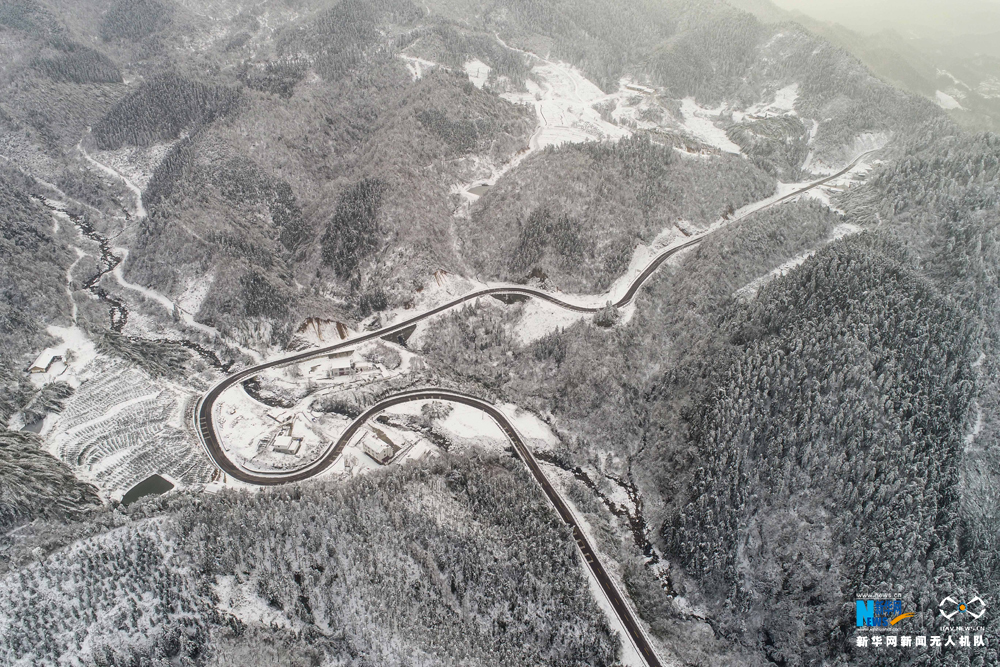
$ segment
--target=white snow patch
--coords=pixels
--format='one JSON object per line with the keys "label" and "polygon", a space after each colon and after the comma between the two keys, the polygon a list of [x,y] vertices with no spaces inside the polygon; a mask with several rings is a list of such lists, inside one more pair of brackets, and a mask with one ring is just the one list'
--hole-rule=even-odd
{"label": "white snow patch", "polygon": [[591,318],[590,314],[570,311],[545,301],[537,299],[530,299],[524,305],[521,318],[516,326],[516,334],[523,345],[529,344],[553,332],[567,328],[579,321]]}
{"label": "white snow patch", "polygon": [[[97,351],[94,344],[83,330],[77,326],[63,327],[52,325],[48,325],[45,330],[54,337],[59,338],[62,342],[50,348],[54,354],[62,356],[65,366],[65,370],[59,378],[75,388],[79,386],[80,382],[78,376],[84,367],[97,357]],[[43,377],[49,374],[38,374]]]}
{"label": "white snow patch", "polygon": [[400,54],[399,56],[404,62],[414,81],[421,79],[425,72],[441,65],[429,60],[416,57]]}
{"label": "white snow patch", "polygon": [[185,290],[177,297],[176,304],[183,311],[189,313],[197,313],[201,307],[215,278],[214,274],[211,273],[201,278],[193,278],[188,282]]}
{"label": "white snow patch", "polygon": [[560,440],[549,425],[533,413],[522,409],[518,406],[513,404],[500,404],[498,406],[529,446],[532,452],[554,448],[560,444]]}
{"label": "white snow patch", "polygon": [[143,206],[141,189],[128,178],[121,173],[91,157],[82,146],[82,141],[76,146],[79,151],[87,161],[111,177],[122,181],[128,189],[132,191],[135,196],[136,217],[141,219],[146,217],[146,211]]}
{"label": "white snow patch", "polygon": [[627,136],[631,133],[626,129],[605,121],[592,106],[597,103],[611,98],[573,66],[565,63],[541,59],[531,70],[530,77],[526,82],[527,92],[507,93],[500,96],[510,101],[534,106],[540,123],[529,140],[529,147],[531,151],[567,143],[577,143],[594,140],[616,140]]}
{"label": "white snow patch", "polygon": [[772,107],[774,109],[789,112],[794,112],[795,104],[799,94],[799,83],[794,83],[777,91]]}
{"label": "white snow patch", "polygon": [[973,444],[977,436],[981,433],[984,424],[983,413],[977,401],[976,406],[976,421],[971,431],[966,435],[965,440],[966,447]]}
{"label": "white snow patch", "polygon": [[[126,280],[123,275],[123,268],[129,252],[127,248],[121,247],[115,247],[112,252],[122,255],[122,261],[113,269],[113,275],[122,287],[140,293],[146,298],[159,304],[172,315],[175,313],[175,303],[166,296],[156,291]],[[183,322],[192,328],[215,337],[220,337],[219,332],[214,328],[195,321],[192,313],[178,306],[176,310]],[[207,294],[208,285],[203,288]],[[250,350],[242,350],[249,354]]]}
{"label": "white snow patch", "polygon": [[793,83],[775,92],[774,100],[769,103],[760,103],[752,106],[743,111],[733,111],[733,119],[738,122],[747,116],[758,118],[788,115],[796,115],[794,107],[799,95],[799,83]]}
{"label": "white snow patch", "polygon": [[963,109],[960,103],[952,96],[942,91],[939,90],[935,92],[937,104],[942,108],[946,110]]}
{"label": "white snow patch", "polygon": [[713,109],[702,108],[691,97],[687,97],[682,102],[681,110],[684,117],[683,127],[691,134],[701,141],[722,151],[736,154],[740,154],[740,148],[728,138],[724,130],[716,125],[712,118],[716,118],[722,113],[724,106]]}
{"label": "white snow patch", "polygon": [[489,66],[476,58],[465,63],[464,69],[472,83],[478,88],[482,89],[488,80],[491,70]]}
{"label": "white snow patch", "polygon": [[220,610],[230,613],[248,625],[262,627],[276,626],[288,630],[298,630],[301,624],[294,623],[282,612],[274,608],[252,591],[248,586],[238,584],[233,575],[225,575],[217,578],[217,582],[214,586],[215,592],[219,600],[218,606]]}
{"label": "white snow patch", "polygon": [[850,223],[843,223],[836,226],[831,233],[830,241],[838,240],[846,236],[856,234],[864,230],[860,227]]}
{"label": "white snow patch", "polygon": [[442,430],[459,437],[468,439],[475,438],[485,438],[506,444],[508,441],[506,436],[496,423],[484,412],[474,407],[458,403],[448,403],[454,408],[445,419],[439,420],[438,424]]}

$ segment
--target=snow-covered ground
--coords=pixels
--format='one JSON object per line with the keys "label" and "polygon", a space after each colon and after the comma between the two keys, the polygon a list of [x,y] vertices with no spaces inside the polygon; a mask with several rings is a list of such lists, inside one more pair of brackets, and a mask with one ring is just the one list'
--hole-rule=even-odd
{"label": "snow-covered ground", "polygon": [[552,449],[560,444],[560,440],[548,424],[532,412],[525,410],[514,404],[505,403],[497,406],[514,426],[533,452],[542,451]]}
{"label": "snow-covered ground", "polygon": [[454,403],[448,416],[438,422],[441,429],[452,435],[462,439],[478,439],[482,438],[487,440],[506,443],[506,437],[494,421],[481,411],[468,405]]}
{"label": "snow-covered ground", "polygon": [[114,179],[122,181],[129,190],[133,192],[135,199],[136,217],[141,219],[146,217],[147,214],[142,201],[142,191],[133,181],[115,169],[102,163],[90,156],[82,146],[82,142],[77,145],[77,150],[81,153],[85,160],[106,174]]}
{"label": "snow-covered ground", "polygon": [[534,65],[526,82],[527,92],[506,93],[501,96],[510,101],[534,106],[539,123],[529,142],[530,150],[539,150],[549,146],[605,139],[615,140],[630,135],[629,130],[603,120],[593,105],[610,98],[598,86],[589,80],[576,68],[568,64],[539,58]]}
{"label": "snow-covered ground", "polygon": [[253,627],[276,627],[293,631],[300,631],[303,624],[299,621],[294,621],[282,611],[269,604],[257,594],[250,585],[238,583],[233,575],[218,576],[214,588],[218,601],[218,609],[223,612],[231,614],[247,625]]}
{"label": "snow-covered ground", "polygon": [[[174,141],[152,145],[146,148],[138,147],[125,147],[115,151],[95,150],[84,155],[92,159],[92,163],[108,168],[118,177],[132,183],[135,187],[130,187],[134,193],[145,189],[153,175],[155,169],[179,139]],[[106,173],[113,175],[106,170],[102,169]]]}
{"label": "snow-covered ground", "polygon": [[775,92],[774,100],[770,102],[761,102],[751,106],[744,110],[732,110],[733,122],[740,122],[748,117],[755,118],[788,115],[796,115],[795,106],[799,93],[799,83],[793,83]]}
{"label": "snow-covered ground", "polygon": [[699,106],[693,98],[687,97],[682,102],[681,110],[684,117],[683,127],[691,134],[701,141],[722,151],[736,154],[740,154],[740,147],[730,140],[725,131],[716,124],[716,120],[725,109],[724,104],[715,109],[709,109]]}
{"label": "snow-covered ground", "polygon": [[58,377],[51,373],[32,374],[31,379],[36,386],[41,386],[57,379],[64,382],[75,388],[80,385],[79,374],[98,355],[94,344],[82,329],[76,326],[64,327],[49,324],[46,328],[47,333],[60,340],[56,345],[49,347],[48,351],[63,358],[63,365],[60,369]]}
{"label": "snow-covered ground", "polygon": [[491,70],[489,66],[476,58],[465,63],[464,69],[470,80],[476,87],[482,89],[488,80]]}
{"label": "snow-covered ground", "polygon": [[516,334],[521,344],[527,345],[555,331],[567,328],[579,321],[592,318],[591,314],[570,311],[545,301],[530,298],[524,305],[521,317],[516,326]]}
{"label": "snow-covered ground", "polygon": [[188,282],[186,288],[177,298],[175,302],[182,312],[193,314],[197,314],[208,293],[215,278],[214,273],[210,273],[202,278],[191,278]]}
{"label": "snow-covered ground", "polygon": [[[477,445],[489,449],[501,449],[509,444],[506,436],[496,423],[482,411],[467,405],[445,401],[434,401],[445,403],[450,409],[447,417],[435,419],[435,430],[454,442]],[[394,406],[386,411],[386,414],[420,416],[422,408],[432,401],[414,401]]]}
{"label": "snow-covered ground", "polygon": [[794,83],[776,92],[774,101],[769,108],[783,113],[795,113],[795,104],[798,98],[799,90],[799,83]]}
{"label": "snow-covered ground", "polygon": [[432,61],[408,55],[400,54],[398,57],[403,60],[414,81],[420,79],[428,71],[441,65]]}
{"label": "snow-covered ground", "polygon": [[963,108],[959,102],[951,95],[939,90],[937,90],[935,94],[937,103],[942,108],[946,110],[962,109]]}

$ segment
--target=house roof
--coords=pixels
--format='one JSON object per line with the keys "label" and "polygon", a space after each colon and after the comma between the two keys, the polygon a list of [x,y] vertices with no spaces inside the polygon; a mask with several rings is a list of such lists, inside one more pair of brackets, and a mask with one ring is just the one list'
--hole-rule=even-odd
{"label": "house roof", "polygon": [[48,348],[42,352],[31,365],[28,369],[37,368],[47,369],[56,359],[61,359],[62,355],[54,348]]}
{"label": "house roof", "polygon": [[365,446],[371,450],[380,454],[392,453],[393,449],[389,444],[376,437],[370,437],[365,440]]}

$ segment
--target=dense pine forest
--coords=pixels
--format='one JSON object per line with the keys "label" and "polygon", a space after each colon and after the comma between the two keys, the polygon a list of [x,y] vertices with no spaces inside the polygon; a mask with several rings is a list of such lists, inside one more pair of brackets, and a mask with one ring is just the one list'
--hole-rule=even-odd
{"label": "dense pine forest", "polygon": [[453,458],[422,471],[412,467],[346,484],[326,482],[256,494],[232,493],[213,498],[189,496],[147,501],[127,508],[99,512],[38,547],[29,535],[20,535],[16,549],[53,552],[36,563],[19,568],[0,585],[0,608],[5,609],[0,654],[7,663],[28,657],[34,664],[55,664],[56,656],[69,656],[91,665],[154,664],[236,665],[341,664],[361,665],[450,664],[501,665],[550,664],[583,666],[615,664],[617,640],[590,594],[574,545],[521,465],[511,458]]}

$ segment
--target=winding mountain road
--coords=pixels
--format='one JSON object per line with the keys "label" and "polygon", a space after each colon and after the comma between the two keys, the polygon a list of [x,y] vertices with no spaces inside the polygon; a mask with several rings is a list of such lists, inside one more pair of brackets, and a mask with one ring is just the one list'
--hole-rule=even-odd
{"label": "winding mountain road", "polygon": [[[217,384],[198,401],[194,414],[194,426],[205,449],[218,468],[234,479],[250,484],[267,486],[306,480],[319,474],[334,464],[348,443],[367,421],[387,408],[412,401],[439,400],[461,403],[483,411],[495,421],[511,442],[515,450],[562,519],[570,528],[586,564],[602,589],[639,655],[649,667],[661,667],[660,662],[642,628],[621,592],[604,568],[569,507],[552,486],[511,421],[493,404],[474,396],[440,388],[429,388],[403,392],[386,398],[367,409],[313,462],[292,470],[269,472],[251,470],[228,458],[214,425],[214,406],[219,397],[229,388],[266,370],[319,357],[378,338],[388,338],[432,317],[474,299],[486,296],[525,296],[542,300],[574,312],[593,313],[604,308],[574,304],[544,291],[524,286],[502,286],[475,291],[402,321],[330,346],[289,355],[236,372]],[[632,280],[624,294],[614,305],[619,308],[630,304],[646,281],[672,256],[699,243],[713,232],[709,232],[662,251]],[[756,213],[781,203],[844,175],[874,150],[860,155],[841,171],[780,197],[731,221],[736,222]]]}

